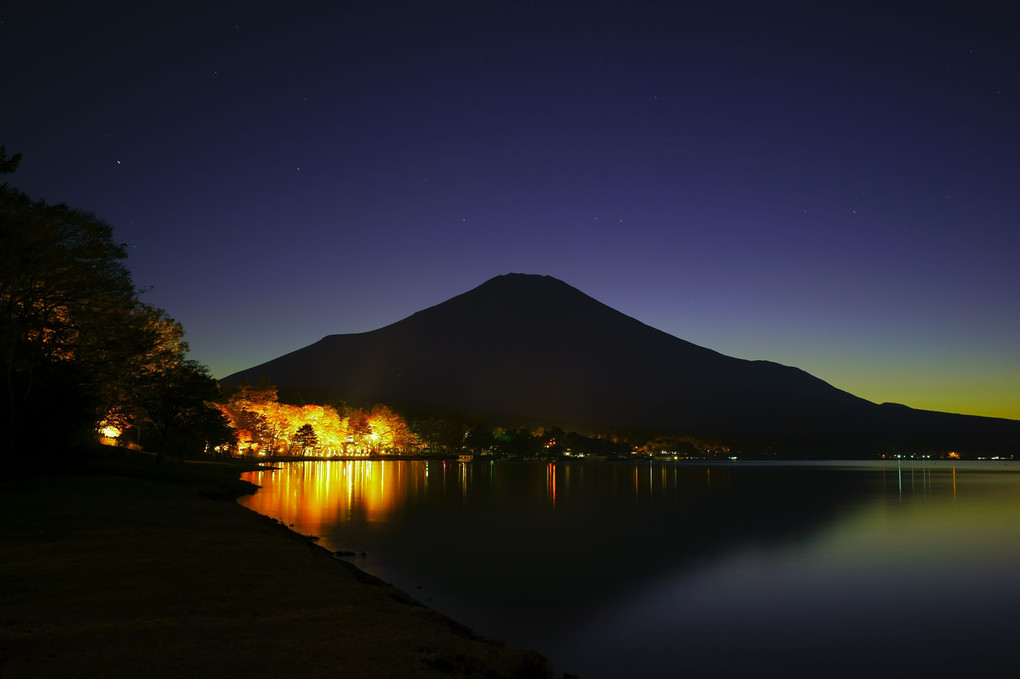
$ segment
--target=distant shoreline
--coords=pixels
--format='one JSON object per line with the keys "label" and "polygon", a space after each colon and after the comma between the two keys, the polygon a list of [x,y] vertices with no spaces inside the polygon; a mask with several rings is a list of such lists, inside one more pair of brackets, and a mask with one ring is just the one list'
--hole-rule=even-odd
{"label": "distant shoreline", "polygon": [[1020,461],[1003,457],[984,459],[936,459],[912,458],[892,459],[888,458],[798,459],[767,459],[752,457],[731,459],[707,458],[674,458],[667,456],[635,456],[631,458],[616,458],[600,459],[565,456],[557,458],[503,458],[479,455],[470,460],[458,460],[458,454],[430,455],[406,454],[379,454],[364,456],[292,456],[234,457],[229,460],[248,462],[253,465],[250,470],[258,471],[265,468],[259,465],[292,462],[423,461],[526,462],[589,464],[648,462],[687,465],[736,466],[822,466],[883,467],[900,465],[954,467],[961,469],[986,470],[994,466],[1020,471]]}

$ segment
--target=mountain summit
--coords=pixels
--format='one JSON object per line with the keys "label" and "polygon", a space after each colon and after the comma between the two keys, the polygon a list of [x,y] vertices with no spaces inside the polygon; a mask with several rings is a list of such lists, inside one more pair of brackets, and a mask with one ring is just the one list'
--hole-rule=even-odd
{"label": "mountain summit", "polygon": [[[256,381],[264,376],[284,390],[331,395],[353,403],[381,402],[401,407],[504,421],[586,428],[642,428],[695,434],[798,442],[802,445],[824,440],[873,442],[882,437],[902,440],[920,433],[919,411],[879,406],[840,390],[798,369],[770,362],[735,359],[662,332],[609,307],[561,281],[548,276],[509,274],[494,278],[465,293],[385,327],[366,333],[327,336],[312,345],[224,378],[226,382]],[[972,429],[975,421],[1000,423],[996,441],[1003,436],[1020,442],[1020,422],[927,413],[957,420],[935,426],[936,431]]]}

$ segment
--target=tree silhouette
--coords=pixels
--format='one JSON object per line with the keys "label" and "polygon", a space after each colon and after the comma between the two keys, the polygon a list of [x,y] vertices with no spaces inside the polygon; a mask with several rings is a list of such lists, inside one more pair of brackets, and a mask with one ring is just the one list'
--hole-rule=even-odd
{"label": "tree silhouette", "polygon": [[[10,174],[15,172],[22,158],[22,154],[18,153],[9,158],[7,157],[6,148],[0,145],[0,175]],[[0,188],[6,187],[6,183],[4,183]]]}
{"label": "tree silhouette", "polygon": [[[218,387],[205,366],[190,360],[185,360],[139,377],[133,393],[142,421],[151,424],[156,434],[153,446],[157,453],[157,461],[161,461],[169,440],[173,435],[190,433],[192,440],[212,441],[213,446],[226,442],[231,438],[229,427],[223,415],[210,404],[218,395]],[[176,451],[182,459],[188,451],[186,443],[179,441]]]}
{"label": "tree silhouette", "polygon": [[496,441],[491,427],[484,423],[479,423],[471,428],[465,439],[465,446],[476,453],[491,452],[495,445]]}
{"label": "tree silhouette", "polygon": [[[131,361],[146,341],[143,320],[135,312],[139,304],[130,274],[121,262],[126,257],[124,247],[113,242],[111,227],[92,215],[63,205],[49,205],[5,186],[0,189],[0,379],[3,385],[2,442],[10,451],[22,445],[20,432],[41,428],[49,431],[52,444],[63,445],[87,435],[116,389],[111,388],[115,381],[129,379]],[[4,157],[1,162],[7,167],[12,163]]]}
{"label": "tree silhouette", "polygon": [[[216,386],[199,365],[183,360],[188,346],[182,341],[183,329],[161,310],[143,304],[125,265],[126,248],[114,242],[112,227],[88,212],[31,198],[6,184],[0,186],[0,431],[0,452],[5,454],[43,447],[62,452],[94,437],[97,423],[109,416],[125,422],[142,407],[161,434],[161,443],[176,425],[180,416],[167,414],[170,392],[181,387],[180,379],[194,388],[198,405]],[[8,158],[6,150],[0,147],[0,175],[15,171],[21,154]],[[160,388],[167,403],[156,405]],[[46,441],[39,442],[38,431],[46,431]]]}
{"label": "tree silhouette", "polygon": [[318,438],[311,424],[306,423],[300,426],[296,431],[294,436],[294,440],[300,451],[303,454],[315,449],[318,444]]}

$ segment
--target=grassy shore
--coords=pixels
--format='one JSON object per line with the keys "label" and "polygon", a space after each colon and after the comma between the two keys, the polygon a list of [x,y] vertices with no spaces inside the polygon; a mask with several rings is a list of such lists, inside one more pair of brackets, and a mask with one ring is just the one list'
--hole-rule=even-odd
{"label": "grassy shore", "polygon": [[463,626],[419,604],[399,590],[365,574],[280,525],[237,505],[234,499],[244,492],[237,464],[169,461],[157,466],[147,454],[107,448],[68,468],[6,473],[0,481],[0,545],[0,677],[284,677],[551,677],[549,662],[536,653],[479,638]]}

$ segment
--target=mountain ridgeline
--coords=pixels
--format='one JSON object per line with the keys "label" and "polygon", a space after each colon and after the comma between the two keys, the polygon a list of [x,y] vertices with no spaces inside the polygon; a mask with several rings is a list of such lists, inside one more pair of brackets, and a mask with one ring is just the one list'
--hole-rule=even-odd
{"label": "mountain ridgeline", "polygon": [[568,427],[584,430],[635,429],[753,442],[781,451],[819,452],[919,452],[923,449],[1008,454],[1020,447],[1020,421],[919,411],[896,405],[877,405],[838,389],[801,370],[767,361],[750,361],[725,356],[650,327],[603,304],[559,280],[546,276],[510,274],[493,278],[474,289],[383,328],[364,333],[327,336],[316,343],[224,378],[226,383],[256,382],[264,376],[287,392],[326,396],[360,404],[379,402],[405,409],[501,422]]}

